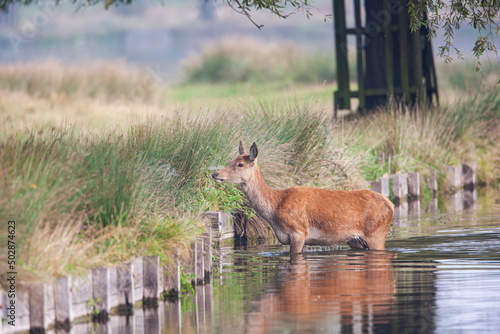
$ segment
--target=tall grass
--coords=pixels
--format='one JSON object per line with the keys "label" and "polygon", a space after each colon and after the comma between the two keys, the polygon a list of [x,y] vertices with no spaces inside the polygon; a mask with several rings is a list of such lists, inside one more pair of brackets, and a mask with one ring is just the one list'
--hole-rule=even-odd
{"label": "tall grass", "polygon": [[400,172],[418,171],[429,174],[436,170],[440,176],[440,182],[444,182],[444,173],[447,165],[454,165],[464,162],[479,161],[478,176],[479,182],[490,183],[496,180],[499,167],[500,150],[497,144],[500,140],[500,91],[495,87],[485,87],[472,96],[462,98],[456,105],[443,107],[410,107],[394,104],[389,104],[377,113],[361,120],[361,126],[364,130],[362,141],[367,147],[371,146],[371,154],[373,158],[365,167],[364,175],[371,178],[377,178],[383,174],[390,174]]}
{"label": "tall grass", "polygon": [[205,44],[199,53],[189,56],[183,63],[186,80],[189,83],[209,82],[216,83],[257,82],[277,81],[309,83],[322,83],[326,81],[331,82],[335,80],[335,65],[331,54],[300,52],[292,43],[284,42],[268,42],[250,37],[234,36],[212,41]]}
{"label": "tall grass", "polygon": [[137,91],[137,87],[143,87],[151,78],[137,68],[126,64],[123,60],[111,63],[94,61],[89,63],[71,64],[66,65],[57,60],[48,60],[27,63],[11,64],[0,64],[0,89],[12,92],[23,92],[31,96],[42,97],[54,97],[58,96],[75,97],[85,97],[107,99],[117,99],[132,95],[136,98],[149,99],[154,91],[142,88],[141,94],[132,94]]}

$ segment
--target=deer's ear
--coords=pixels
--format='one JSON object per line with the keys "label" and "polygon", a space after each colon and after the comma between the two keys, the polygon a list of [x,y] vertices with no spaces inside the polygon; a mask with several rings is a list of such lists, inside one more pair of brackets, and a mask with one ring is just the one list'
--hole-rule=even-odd
{"label": "deer's ear", "polygon": [[255,142],[253,142],[252,146],[250,148],[250,161],[253,161],[257,158],[258,154],[258,150],[257,146]]}
{"label": "deer's ear", "polygon": [[246,153],[246,151],[244,146],[242,142],[243,141],[239,141],[239,154],[242,155]]}

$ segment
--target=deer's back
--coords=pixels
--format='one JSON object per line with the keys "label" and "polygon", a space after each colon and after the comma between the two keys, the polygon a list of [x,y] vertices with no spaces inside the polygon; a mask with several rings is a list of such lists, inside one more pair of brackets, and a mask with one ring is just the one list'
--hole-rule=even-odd
{"label": "deer's back", "polygon": [[373,191],[367,190],[348,191],[323,189],[304,187],[293,187],[281,191],[281,199],[277,208],[276,218],[289,223],[300,222],[305,233],[310,228],[321,230],[325,232],[340,233],[344,230],[359,230],[365,235],[378,228],[380,224],[390,224],[394,211],[392,203],[384,196]]}

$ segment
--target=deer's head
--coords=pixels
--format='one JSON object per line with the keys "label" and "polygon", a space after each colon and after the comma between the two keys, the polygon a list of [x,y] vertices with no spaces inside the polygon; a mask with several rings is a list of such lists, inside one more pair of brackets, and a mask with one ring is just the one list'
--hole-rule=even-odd
{"label": "deer's head", "polygon": [[258,151],[256,143],[254,141],[250,149],[249,153],[247,153],[244,147],[242,142],[240,140],[239,145],[239,156],[228,164],[228,166],[224,168],[213,173],[212,176],[215,182],[231,183],[235,183],[239,184],[246,183],[253,175],[255,169],[257,165],[257,159]]}

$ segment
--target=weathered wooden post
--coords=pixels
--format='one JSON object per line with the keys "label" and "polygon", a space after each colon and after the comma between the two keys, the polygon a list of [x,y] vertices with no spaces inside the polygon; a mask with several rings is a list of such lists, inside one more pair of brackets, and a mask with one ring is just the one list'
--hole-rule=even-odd
{"label": "weathered wooden post", "polygon": [[[26,331],[30,329],[30,298],[28,289],[25,285],[21,284],[16,287],[19,291],[16,291],[15,304],[15,331],[19,331],[24,330]],[[9,317],[6,318],[10,321]]]}
{"label": "weathered wooden post", "polygon": [[186,274],[191,276],[194,277],[191,281],[193,288],[196,284],[196,265],[197,257],[196,259],[197,248],[197,244],[196,239],[192,241],[192,242],[189,249],[188,260],[183,267],[182,271]]}
{"label": "weathered wooden post", "polygon": [[411,200],[413,200],[417,199],[420,195],[420,174],[417,172],[411,172],[413,173],[408,173],[408,195]]}
{"label": "weathered wooden post", "polygon": [[196,237],[195,248],[195,259],[196,257],[195,264],[196,268],[195,269],[196,279],[196,283],[201,285],[204,284],[205,269],[204,266],[204,238],[199,236],[200,237]]}
{"label": "weathered wooden post", "polygon": [[47,283],[41,282],[33,282],[29,284],[29,301],[30,323],[30,332],[43,333],[54,320],[54,298],[52,286],[48,286]]}
{"label": "weathered wooden post", "polygon": [[434,169],[431,174],[425,178],[427,186],[432,193],[432,197],[436,198],[438,190],[438,176],[436,171]]}
{"label": "weathered wooden post", "polygon": [[90,271],[84,275],[80,276],[72,276],[71,281],[71,292],[72,296],[74,317],[75,319],[84,316],[90,315],[90,313],[88,305],[88,301],[93,298],[92,287],[92,276]]}
{"label": "weathered wooden post", "polygon": [[390,177],[392,181],[392,189],[395,199],[395,205],[400,205],[398,204],[407,200],[408,192],[407,174],[395,174],[395,175],[391,175]]}
{"label": "weathered wooden post", "polygon": [[204,240],[203,244],[204,248],[203,252],[204,262],[204,278],[205,282],[209,282],[211,278],[212,264],[212,247],[211,232],[211,228],[209,227],[207,233],[203,235]]}
{"label": "weathered wooden post", "polygon": [[[378,106],[387,104],[394,96],[396,100],[408,103],[430,103],[433,99],[438,100],[438,90],[433,58],[431,40],[424,37],[429,35],[428,29],[423,27],[414,32],[410,28],[410,19],[405,2],[381,0],[364,1],[354,0],[353,9],[346,12],[344,0],[333,0],[334,30],[338,88],[334,93],[334,111],[336,116],[337,109],[350,109],[350,99],[358,98],[358,111],[374,110]],[[352,89],[351,80],[349,73],[349,64],[353,59],[355,63],[357,82],[356,89]],[[354,51],[355,55],[347,56]],[[352,39],[348,38],[351,34]]]}
{"label": "weathered wooden post", "polygon": [[382,194],[388,198],[390,197],[390,185],[389,178],[387,177],[380,177],[379,181],[372,181],[371,184],[371,190],[375,191]]}
{"label": "weathered wooden post", "polygon": [[464,190],[468,191],[472,191],[475,187],[476,183],[476,176],[475,169],[477,168],[475,164],[468,163],[464,163],[462,164],[463,184]]}
{"label": "weathered wooden post", "polygon": [[179,296],[181,288],[180,281],[180,258],[179,251],[178,249],[176,255],[174,259],[174,263],[168,269],[164,269],[164,293],[166,293],[168,297],[172,298],[176,298]]}
{"label": "weathered wooden post", "polygon": [[126,262],[128,263],[123,263],[117,266],[117,302],[117,306],[119,314],[123,314],[127,315],[133,313],[134,297],[135,291],[134,287],[133,266],[133,262]]}
{"label": "weathered wooden post", "polygon": [[144,296],[143,291],[143,259],[142,257],[138,257],[132,261],[133,274],[134,288],[134,295],[133,293],[134,298],[133,303],[137,302],[138,301],[142,301]]}
{"label": "weathered wooden post", "polygon": [[111,310],[110,303],[110,281],[109,268],[103,267],[92,269],[92,279],[93,297],[95,312],[92,317],[94,321],[102,322],[106,322],[108,320],[110,311]]}
{"label": "weathered wooden post", "polygon": [[62,329],[66,331],[69,331],[72,322],[74,318],[73,311],[73,300],[71,290],[71,276],[62,276],[56,278],[55,286],[54,290],[55,306],[55,325],[56,329]]}
{"label": "weathered wooden post", "polygon": [[147,306],[150,305],[157,305],[158,300],[160,292],[160,263],[159,256],[145,256],[143,259],[143,305]]}
{"label": "weathered wooden post", "polygon": [[462,168],[462,166],[448,166],[446,170],[446,177],[447,191],[451,192],[451,193],[455,192],[460,189],[463,185]]}
{"label": "weathered wooden post", "polygon": [[211,224],[212,229],[213,237],[220,240],[228,238],[234,238],[235,235],[234,230],[234,223],[231,218],[230,214],[221,212],[213,211],[209,211],[204,213],[203,213],[202,217],[209,220]]}

